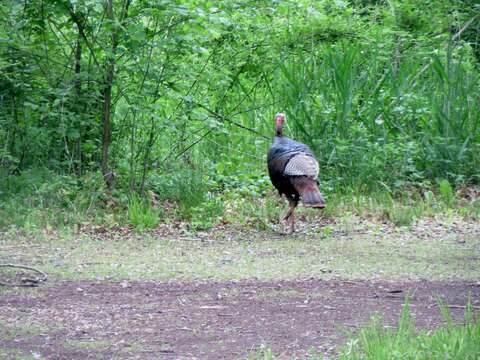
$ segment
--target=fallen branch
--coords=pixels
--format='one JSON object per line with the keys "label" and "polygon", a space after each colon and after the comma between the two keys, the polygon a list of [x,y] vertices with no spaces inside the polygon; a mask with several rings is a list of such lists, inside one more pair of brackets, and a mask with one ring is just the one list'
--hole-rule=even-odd
{"label": "fallen branch", "polygon": [[0,268],[15,268],[27,270],[32,271],[42,276],[38,278],[27,278],[25,277],[20,280],[21,282],[16,283],[12,283],[4,282],[0,281],[0,286],[19,287],[31,287],[38,286],[41,282],[45,282],[48,278],[47,274],[40,270],[29,266],[12,264],[0,264]]}
{"label": "fallen branch", "polygon": [[480,306],[468,305],[447,305],[448,308],[455,308],[466,309],[470,307],[471,308],[476,310],[480,309]]}

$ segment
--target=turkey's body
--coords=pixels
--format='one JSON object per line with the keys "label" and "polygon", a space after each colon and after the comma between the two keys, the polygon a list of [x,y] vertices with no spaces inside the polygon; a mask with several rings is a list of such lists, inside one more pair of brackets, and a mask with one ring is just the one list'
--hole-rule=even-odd
{"label": "turkey's body", "polygon": [[272,183],[281,195],[283,194],[287,197],[290,207],[285,219],[291,219],[290,228],[290,232],[294,232],[294,211],[300,199],[305,206],[321,208],[325,207],[325,202],[319,191],[318,182],[319,165],[313,153],[307,145],[303,144],[282,136],[282,130],[277,123],[277,135],[268,153],[267,159],[269,175]]}

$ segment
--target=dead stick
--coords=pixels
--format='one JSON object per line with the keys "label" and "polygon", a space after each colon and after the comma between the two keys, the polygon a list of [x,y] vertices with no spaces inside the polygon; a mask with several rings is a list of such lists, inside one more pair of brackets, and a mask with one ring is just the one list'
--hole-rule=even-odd
{"label": "dead stick", "polygon": [[468,306],[469,305],[448,305],[449,308],[458,308],[465,309],[469,307],[471,307],[473,309],[480,309],[480,306],[476,306],[472,305]]}
{"label": "dead stick", "polygon": [[4,267],[5,268],[7,267],[16,268],[28,270],[35,272],[43,276],[39,279],[26,279],[28,283],[20,284],[12,284],[8,283],[0,282],[0,286],[13,286],[11,287],[20,286],[26,286],[24,287],[33,286],[30,284],[35,283],[42,282],[47,280],[48,276],[47,274],[40,270],[35,268],[23,265],[9,264],[0,264],[0,268]]}

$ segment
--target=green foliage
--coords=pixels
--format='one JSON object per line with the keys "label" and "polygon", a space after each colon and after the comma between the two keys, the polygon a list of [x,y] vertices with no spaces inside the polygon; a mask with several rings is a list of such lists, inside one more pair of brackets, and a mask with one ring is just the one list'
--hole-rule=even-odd
{"label": "green foliage", "polygon": [[409,207],[396,204],[392,204],[387,206],[384,211],[386,216],[394,225],[399,226],[407,226],[411,224],[414,219],[415,215],[414,209]]}
{"label": "green foliage", "polygon": [[439,192],[442,200],[448,205],[452,205],[455,199],[455,195],[453,190],[450,184],[447,179],[438,180]]}
{"label": "green foliage", "polygon": [[[117,202],[121,201],[121,196],[117,195],[115,201],[106,194],[105,184],[98,174],[87,174],[80,178],[68,175],[60,175],[45,169],[34,169],[21,172],[18,176],[0,177],[0,188],[4,190],[0,195],[0,227],[14,225],[28,229],[47,227],[80,226],[85,222],[103,223],[108,226],[108,215]],[[116,225],[116,221],[110,221],[111,225]]]}
{"label": "green foliage", "polygon": [[[173,201],[176,218],[196,222],[201,229],[216,224],[226,211],[221,202],[234,191],[259,203],[258,198],[270,196],[271,185],[266,174],[265,157],[273,131],[273,114],[279,110],[287,113],[285,134],[311,145],[321,163],[321,189],[327,194],[388,192],[395,199],[404,198],[407,192],[437,192],[436,179],[445,179],[455,189],[480,184],[480,94],[478,5],[473,1],[386,1],[368,0],[334,1],[280,0],[273,5],[263,1],[213,3],[201,0],[191,2],[163,1],[160,7],[143,2],[112,1],[113,19],[104,3],[89,1],[64,2],[32,0],[25,4],[6,0],[0,4],[0,78],[0,175],[12,179],[0,194],[11,200],[1,206],[9,218],[2,223],[37,223],[39,209],[49,209],[52,222],[77,223],[81,213],[98,211],[98,220],[117,207],[109,222],[117,225],[126,214],[128,192],[155,192],[159,202]],[[397,224],[409,224],[417,215],[406,207],[386,209],[386,216]],[[105,162],[115,175],[113,189],[108,189],[97,174]],[[110,129],[103,128],[110,75],[112,90]],[[26,181],[23,174],[32,174],[43,167],[51,178]],[[31,201],[31,210],[17,210],[14,201]],[[450,207],[454,198],[439,189],[441,199]],[[262,210],[270,220],[278,216],[268,206]],[[104,145],[109,137],[108,154],[104,155]]]}
{"label": "green foliage", "polygon": [[[293,136],[311,144],[320,155],[325,168],[325,176],[336,180],[337,184],[344,187],[376,189],[380,184],[396,190],[410,185],[423,186],[425,182],[443,174],[457,182],[474,181],[478,175],[478,168],[472,165],[478,162],[479,125],[480,121],[478,102],[472,102],[471,95],[478,93],[480,79],[477,73],[469,73],[470,64],[461,50],[455,57],[449,50],[443,59],[437,56],[431,65],[432,76],[420,80],[422,54],[402,54],[402,58],[395,59],[395,51],[391,54],[397,68],[385,68],[392,58],[385,58],[380,49],[374,47],[370,44],[352,46],[349,42],[320,47],[315,54],[302,55],[280,64],[281,73],[280,80],[282,98],[287,110],[289,127]],[[415,56],[419,57],[415,64]]]}
{"label": "green foliage", "polygon": [[142,231],[146,229],[150,229],[155,227],[158,223],[161,215],[161,211],[157,209],[153,209],[150,203],[144,199],[135,194],[129,195],[128,208],[128,215],[130,222],[137,230]]}
{"label": "green foliage", "polygon": [[374,321],[371,326],[361,331],[358,337],[350,342],[339,358],[344,360],[363,359],[431,359],[443,358],[454,359],[476,359],[480,351],[480,323],[473,318],[473,311],[470,302],[467,306],[465,313],[464,324],[455,324],[446,305],[440,302],[440,308],[447,326],[431,331],[416,331],[413,319],[410,315],[408,303],[404,307],[397,328],[392,331],[384,328],[378,320]]}
{"label": "green foliage", "polygon": [[151,177],[147,185],[157,194],[159,201],[171,200],[177,202],[179,206],[179,214],[182,219],[190,219],[195,211],[203,204],[207,202],[209,188],[207,183],[204,179],[203,171],[177,167],[167,173],[161,174],[157,174]]}
{"label": "green foliage", "polygon": [[196,230],[207,230],[214,226],[215,224],[219,222],[224,213],[225,208],[224,206],[223,199],[219,197],[211,197],[203,203],[197,206],[192,207],[185,211],[185,204],[182,213],[182,217],[183,219],[186,215],[190,221],[191,227]]}
{"label": "green foliage", "polygon": [[147,187],[152,190],[154,195],[160,206],[166,202],[174,204],[174,212],[170,215],[180,220],[188,221],[192,229],[199,230],[204,230],[210,228],[219,222],[224,212],[224,205],[223,198],[216,191],[220,185],[217,181],[210,179],[203,169],[191,169],[180,167],[169,170],[169,173],[158,173],[149,177]]}

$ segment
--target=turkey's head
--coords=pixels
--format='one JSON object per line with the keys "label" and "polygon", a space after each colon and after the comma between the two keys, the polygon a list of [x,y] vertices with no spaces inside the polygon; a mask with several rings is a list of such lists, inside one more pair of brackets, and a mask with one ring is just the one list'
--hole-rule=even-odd
{"label": "turkey's head", "polygon": [[275,124],[276,136],[282,136],[283,134],[282,126],[284,121],[285,121],[285,114],[283,113],[277,113],[275,116]]}

